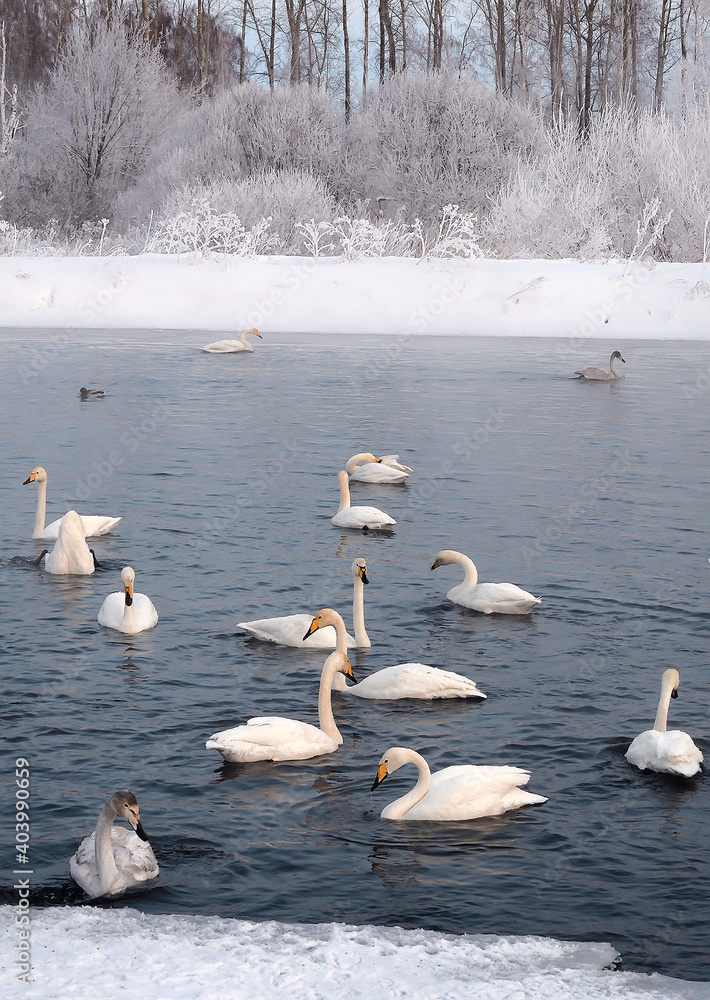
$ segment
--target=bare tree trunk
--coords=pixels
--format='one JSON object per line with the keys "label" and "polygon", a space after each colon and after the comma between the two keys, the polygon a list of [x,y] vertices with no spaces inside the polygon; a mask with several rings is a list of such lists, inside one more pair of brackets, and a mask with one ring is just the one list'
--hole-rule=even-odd
{"label": "bare tree trunk", "polygon": [[245,45],[247,25],[248,0],[243,0],[242,22],[241,41],[239,68],[239,81],[242,85],[245,81],[245,57],[246,49]]}
{"label": "bare tree trunk", "polygon": [[665,65],[668,48],[668,35],[670,20],[670,0],[661,0],[661,5],[656,54],[656,69],[653,108],[656,112],[660,111],[662,105]]}
{"label": "bare tree trunk", "polygon": [[403,73],[407,68],[407,45],[406,22],[406,4],[405,0],[400,0],[401,18],[402,42],[402,66],[401,66]]}
{"label": "bare tree trunk", "polygon": [[270,89],[273,90],[275,83],[275,44],[276,22],[276,0],[272,1],[269,47],[268,66],[267,65]]}
{"label": "bare tree trunk", "polygon": [[582,128],[585,136],[589,134],[591,110],[592,72],[594,40],[594,15],[597,0],[589,0],[585,5],[585,19],[586,23],[585,46],[584,98],[583,103]]}
{"label": "bare tree trunk", "polygon": [[443,41],[444,32],[442,0],[433,0],[432,13],[432,67],[435,71],[441,69],[442,63]]}
{"label": "bare tree trunk", "polygon": [[380,26],[380,82],[383,83],[385,78],[385,38],[387,42],[389,59],[388,59],[390,75],[396,73],[396,48],[394,35],[389,8],[388,0],[380,0],[379,6]]}
{"label": "bare tree trunk", "polygon": [[289,79],[292,84],[299,84],[301,80],[301,24],[306,0],[286,0],[286,8],[289,26],[290,38],[290,62]]}
{"label": "bare tree trunk", "polygon": [[344,81],[345,89],[345,115],[346,121],[350,121],[351,109],[350,76],[350,49],[349,42],[348,21],[347,0],[343,0],[343,34],[344,56],[344,73],[345,77]]}
{"label": "bare tree trunk", "polygon": [[363,46],[363,69],[362,88],[363,104],[366,97],[369,80],[369,0],[364,0],[364,23]]}

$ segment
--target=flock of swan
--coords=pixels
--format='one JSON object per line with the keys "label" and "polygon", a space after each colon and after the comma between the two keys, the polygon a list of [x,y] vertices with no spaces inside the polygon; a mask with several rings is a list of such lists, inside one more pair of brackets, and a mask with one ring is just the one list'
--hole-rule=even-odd
{"label": "flock of swan", "polygon": [[[486,696],[469,677],[418,662],[399,663],[377,671],[356,683],[348,656],[348,648],[368,648],[372,645],[365,626],[364,588],[369,582],[366,560],[359,558],[352,561],[353,596],[352,611],[354,636],[347,631],[342,615],[332,608],[237,623],[240,630],[257,639],[291,647],[330,651],[322,667],[318,695],[318,725],[283,717],[254,717],[235,727],[212,735],[205,744],[231,762],[304,760],[336,752],[343,741],[333,715],[331,696],[333,689],[358,698],[375,700],[465,698],[484,700]],[[417,782],[409,791],[384,807],[380,817],[391,820],[447,822],[488,817],[547,801],[546,797],[525,790],[531,772],[515,766],[465,764],[447,767],[432,774],[424,757],[410,748],[393,746],[381,756],[372,790],[402,766],[412,763],[418,772]],[[158,865],[141,823],[139,806],[134,794],[124,790],[112,794],[100,813],[94,833],[85,838],[70,861],[70,875],[92,897],[116,895],[158,876]],[[38,485],[37,507],[32,538],[56,542],[52,550],[45,549],[35,562],[44,560],[47,573],[91,575],[99,564],[85,539],[108,533],[122,518],[79,514],[73,510],[46,526],[47,472],[36,466],[24,482]],[[670,699],[677,697],[680,679],[676,668],[663,673],[660,699],[653,728],[636,736],[626,753],[627,761],[638,768],[691,777],[699,771],[704,756],[687,733],[666,730]],[[402,483],[414,472],[394,455],[379,457],[364,451],[353,456],[338,474],[340,505],[331,522],[340,528],[387,531],[396,523],[393,517],[373,506],[351,506],[349,481],[369,483]],[[484,614],[529,615],[542,600],[512,583],[479,583],[475,562],[463,553],[448,549],[437,552],[431,569],[457,564],[464,572],[464,580],[449,590],[446,597],[452,602]],[[96,618],[100,625],[131,635],[155,627],[159,614],[148,596],[134,592],[135,571],[127,565],[121,572],[122,591],[107,595]],[[262,336],[255,329],[244,332],[241,341],[217,341],[202,350],[218,353],[252,350],[246,335]],[[589,368],[576,372],[574,377],[605,382],[618,377],[613,362],[623,359],[617,350],[610,358],[610,370]],[[127,820],[132,830],[113,825],[116,815]],[[82,389],[79,395],[97,391]]]}

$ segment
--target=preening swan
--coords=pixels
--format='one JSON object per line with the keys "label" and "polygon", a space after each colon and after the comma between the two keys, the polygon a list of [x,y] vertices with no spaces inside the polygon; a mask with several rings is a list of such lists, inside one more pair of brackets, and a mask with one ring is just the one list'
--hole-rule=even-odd
{"label": "preening swan", "polygon": [[340,504],[338,513],[330,520],[333,525],[346,528],[373,529],[388,529],[397,522],[389,515],[374,506],[351,506],[348,478],[348,473],[343,469],[338,475],[340,490]]}
{"label": "preening swan", "polygon": [[101,399],[105,396],[104,390],[88,389],[85,387],[81,387],[77,395],[83,400]]}
{"label": "preening swan", "polygon": [[331,685],[336,672],[342,671],[352,678],[352,670],[346,654],[336,650],[327,657],[321,675],[318,702],[319,727],[291,719],[278,717],[257,717],[238,727],[215,734],[206,742],[206,749],[217,749],[228,762],[248,762],[262,760],[297,760],[306,759],[335,751],[342,742],[342,737],[334,721],[331,704]]}
{"label": "preening swan", "polygon": [[[37,482],[38,488],[38,498],[33,535],[34,539],[57,540],[61,518],[45,526],[47,482],[47,473],[43,467],[35,467],[22,485],[26,485],[33,482]],[[80,515],[83,531],[85,537],[93,537],[105,534],[118,524],[121,518],[100,516]]]}
{"label": "preening swan", "polygon": [[[335,649],[337,644],[336,630],[331,626],[326,626],[306,638],[304,634],[308,629],[313,619],[311,614],[295,614],[292,615],[238,623],[238,627],[243,629],[258,639],[298,648],[313,649]],[[365,559],[355,559],[352,563],[353,587],[353,614],[355,638],[345,632],[346,640],[342,647],[342,651],[354,647],[371,647],[364,624],[364,610],[363,585],[368,583]]]}
{"label": "preening swan", "polygon": [[399,455],[392,455],[376,458],[372,453],[359,453],[350,458],[346,465],[346,470],[351,480],[372,483],[400,483],[406,481],[413,469],[398,462]]}
{"label": "preening swan", "polygon": [[679,676],[677,669],[666,669],[662,677],[661,694],[653,729],[642,733],[634,739],[625,755],[628,761],[642,770],[647,769],[689,777],[698,773],[704,756],[688,734],[680,730],[666,731],[670,698],[678,698]]}
{"label": "preening swan", "polygon": [[45,570],[52,574],[61,574],[88,575],[94,573],[96,566],[94,554],[87,546],[80,516],[74,511],[68,511],[61,519],[57,540],[52,551],[45,549],[41,554],[37,562],[45,556]]}
{"label": "preening swan", "polygon": [[253,335],[262,338],[262,334],[255,328],[252,328],[243,332],[239,340],[220,340],[209,344],[203,347],[202,350],[209,353],[228,353],[253,352],[253,347],[247,340],[248,335]]}
{"label": "preening swan", "polygon": [[[84,839],[70,861],[70,875],[91,897],[119,895],[127,889],[159,876],[159,868],[146,834],[142,827],[138,803],[134,794],[124,790],[111,795],[99,816],[95,831]],[[114,826],[113,821],[118,814],[130,823],[132,830]]]}
{"label": "preening swan", "polygon": [[498,815],[527,805],[545,803],[548,798],[522,790],[519,786],[527,784],[531,773],[518,767],[462,765],[448,767],[432,774],[425,759],[413,750],[401,747],[392,747],[381,757],[372,791],[389,775],[407,763],[414,763],[419,773],[418,782],[409,792],[387,805],[380,814],[382,818],[397,820],[425,820],[448,821],[466,820]]}
{"label": "preening swan", "polygon": [[154,627],[158,621],[158,614],[151,600],[143,593],[134,593],[133,586],[136,572],[130,567],[124,567],[121,574],[122,583],[124,588],[122,592],[114,592],[106,597],[98,614],[98,623],[126,634],[135,634]]}
{"label": "preening swan", "polygon": [[619,351],[615,350],[610,356],[609,371],[598,367],[589,367],[575,372],[572,378],[577,379],[608,381],[618,379],[623,377],[620,372],[616,371],[614,363],[617,359],[624,363],[626,362]]}
{"label": "preening swan", "polygon": [[447,599],[460,605],[486,614],[497,613],[522,615],[531,612],[532,608],[541,603],[541,599],[515,585],[508,583],[477,583],[478,577],[476,566],[470,558],[463,554],[454,550],[441,550],[436,556],[431,569],[435,569],[442,565],[457,564],[465,569],[464,581],[447,592]]}

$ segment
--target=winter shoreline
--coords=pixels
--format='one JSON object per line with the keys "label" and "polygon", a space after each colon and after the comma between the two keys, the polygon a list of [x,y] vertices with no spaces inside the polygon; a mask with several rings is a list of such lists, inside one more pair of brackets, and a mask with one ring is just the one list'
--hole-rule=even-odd
{"label": "winter shoreline", "polygon": [[231,333],[255,326],[265,333],[310,333],[331,334],[567,337],[574,343],[597,338],[710,340],[710,273],[706,264],[587,263],[570,260],[536,260],[365,258],[357,260],[276,256],[251,258],[143,255],[130,257],[0,257],[0,327],[62,331],[68,336],[83,329],[206,331]]}

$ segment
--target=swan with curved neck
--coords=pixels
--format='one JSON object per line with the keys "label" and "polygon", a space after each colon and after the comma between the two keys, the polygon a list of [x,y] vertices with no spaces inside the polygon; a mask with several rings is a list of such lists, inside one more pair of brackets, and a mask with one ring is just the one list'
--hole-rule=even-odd
{"label": "swan with curved neck", "polygon": [[98,623],[103,626],[117,630],[125,634],[136,634],[155,626],[158,621],[158,614],[151,600],[145,594],[134,592],[135,571],[131,567],[124,567],[121,574],[123,592],[114,592],[106,597],[98,614]]}
{"label": "swan with curved neck", "polygon": [[262,334],[256,328],[252,328],[243,332],[240,339],[236,340],[220,340],[207,345],[202,348],[202,351],[210,353],[230,353],[253,352],[253,346],[248,342],[247,337],[251,335],[262,338]]}
{"label": "swan with curved neck", "polygon": [[620,351],[616,350],[610,355],[609,370],[606,370],[599,367],[589,367],[575,372],[572,378],[576,379],[606,381],[611,381],[624,377],[615,369],[615,361],[618,360],[625,363]]}
{"label": "swan with curved neck", "polygon": [[340,504],[338,512],[331,520],[332,525],[347,528],[356,528],[365,530],[374,529],[384,529],[389,530],[396,522],[390,515],[373,506],[351,506],[348,472],[341,470],[338,474],[340,493]]}
{"label": "swan with curved neck", "polygon": [[247,762],[263,760],[300,760],[334,752],[343,741],[334,719],[331,702],[331,690],[333,678],[339,670],[352,678],[352,669],[346,654],[337,650],[328,656],[322,670],[319,689],[318,704],[319,727],[291,719],[278,717],[255,717],[238,727],[215,734],[206,742],[206,749],[217,749],[225,760],[232,762]]}
{"label": "swan with curved neck", "polygon": [[460,821],[498,815],[528,805],[545,803],[548,798],[525,791],[520,786],[529,782],[530,772],[516,767],[500,766],[459,765],[445,768],[432,774],[424,757],[412,749],[401,747],[392,747],[381,757],[372,790],[376,788],[391,774],[407,763],[414,764],[418,772],[418,780],[409,792],[385,806],[380,815],[384,819],[406,820]]}
{"label": "swan with curved neck", "polygon": [[96,561],[93,551],[87,546],[80,517],[75,511],[68,511],[61,520],[57,540],[52,551],[44,549],[37,560],[37,564],[45,557],[45,570],[51,574],[62,575],[89,575],[94,573],[96,566]]}
{"label": "swan with curved neck", "polygon": [[478,583],[478,573],[475,565],[469,557],[455,550],[442,550],[436,555],[432,570],[444,565],[455,564],[463,567],[465,576],[463,582],[449,590],[446,595],[449,600],[462,606],[487,614],[496,613],[521,615],[530,613],[535,606],[541,604],[541,599],[513,584],[507,583]]}
{"label": "swan with curved neck", "polygon": [[[34,539],[57,540],[61,517],[45,527],[47,483],[47,473],[43,467],[35,467],[22,485],[26,485],[36,481],[38,488],[38,496],[34,527],[32,536]],[[80,515],[84,537],[96,537],[107,533],[120,522],[121,518],[90,515]]]}
{"label": "swan with curved neck", "polygon": [[667,731],[668,712],[671,698],[677,698],[680,680],[678,671],[672,668],[666,670],[662,676],[661,693],[653,729],[645,731],[634,739],[625,755],[629,762],[642,770],[648,769],[660,772],[676,774],[686,777],[691,777],[697,773],[703,760],[703,755],[688,734],[679,730]]}
{"label": "swan with curved neck", "polygon": [[371,453],[358,453],[350,458],[346,465],[346,470],[351,480],[372,483],[404,483],[413,469],[398,462],[399,455],[384,456],[377,458]]}
{"label": "swan with curved neck", "polygon": [[[141,823],[139,806],[135,794],[124,790],[112,794],[100,813],[95,830],[89,837],[85,838],[70,861],[70,875],[91,897],[119,895],[127,889],[159,876],[159,868],[153,852]],[[113,825],[116,816],[120,816],[127,820],[132,827],[132,831]]]}
{"label": "swan with curved neck", "polygon": [[[258,639],[298,648],[311,649],[332,649],[337,647],[336,631],[331,627],[326,627],[304,639],[304,633],[312,622],[312,614],[295,614],[286,616],[242,622],[238,626]],[[359,558],[352,561],[354,638],[346,632],[344,623],[345,643],[342,647],[343,652],[352,647],[369,648],[371,644],[365,628],[364,619],[364,585],[368,583],[366,561]]]}

